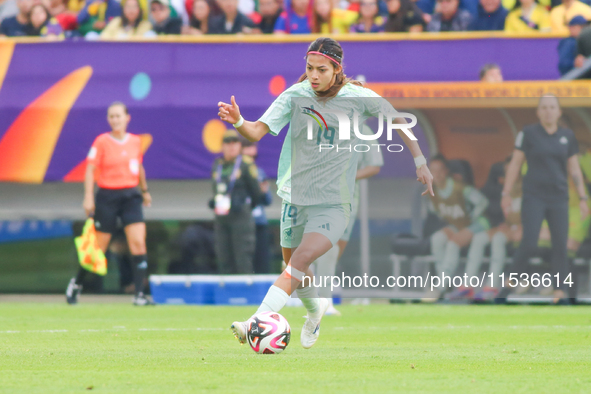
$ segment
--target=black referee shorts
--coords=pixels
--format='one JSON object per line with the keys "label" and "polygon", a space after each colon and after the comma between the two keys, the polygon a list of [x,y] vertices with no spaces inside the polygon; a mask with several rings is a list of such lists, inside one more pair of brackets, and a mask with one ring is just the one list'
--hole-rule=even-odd
{"label": "black referee shorts", "polygon": [[130,224],[144,222],[142,205],[143,203],[143,198],[138,188],[114,189],[99,189],[95,197],[95,211],[94,218],[96,231],[113,234],[117,229],[117,219],[120,218],[124,227]]}

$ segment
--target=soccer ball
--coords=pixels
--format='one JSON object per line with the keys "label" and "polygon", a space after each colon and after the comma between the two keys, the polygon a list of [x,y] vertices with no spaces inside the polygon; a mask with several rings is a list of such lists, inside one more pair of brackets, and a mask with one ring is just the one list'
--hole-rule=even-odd
{"label": "soccer ball", "polygon": [[289,324],[283,316],[275,312],[263,312],[255,315],[247,321],[247,339],[249,344],[254,351],[260,354],[277,354],[282,352],[287,346],[290,340],[291,332]]}

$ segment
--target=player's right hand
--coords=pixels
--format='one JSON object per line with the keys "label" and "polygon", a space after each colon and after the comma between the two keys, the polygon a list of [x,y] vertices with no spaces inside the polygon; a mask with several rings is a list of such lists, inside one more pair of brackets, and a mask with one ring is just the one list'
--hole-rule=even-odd
{"label": "player's right hand", "polygon": [[95,208],[94,198],[90,197],[89,198],[85,198],[83,202],[83,208],[85,212],[87,217],[89,217],[94,214]]}
{"label": "player's right hand", "polygon": [[229,123],[234,124],[238,122],[240,118],[240,113],[238,105],[236,104],[235,97],[231,95],[231,105],[223,102],[218,103],[219,110],[218,115],[220,119]]}

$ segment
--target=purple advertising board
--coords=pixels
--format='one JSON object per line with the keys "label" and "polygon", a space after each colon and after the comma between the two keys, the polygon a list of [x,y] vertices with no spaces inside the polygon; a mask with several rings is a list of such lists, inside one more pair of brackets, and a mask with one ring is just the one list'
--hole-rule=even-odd
{"label": "purple advertising board", "polygon": [[[246,120],[256,120],[284,88],[294,83],[304,71],[307,42],[267,43],[90,42],[24,43],[0,42],[0,181],[42,182],[51,181],[80,180],[76,173],[95,137],[108,130],[105,110],[112,101],[122,101],[128,105],[132,117],[129,132],[149,135],[151,144],[145,155],[145,166],[149,179],[196,179],[209,177],[212,163],[219,149],[214,138],[219,138],[220,123],[216,123],[218,100],[228,101],[234,94]],[[500,65],[507,80],[546,80],[558,78],[556,49],[558,38],[484,38],[449,40],[343,41],[345,72],[352,77],[362,75],[369,82],[477,81],[480,66],[491,61]],[[285,133],[278,137],[266,136],[260,143],[258,163],[271,177],[276,176],[277,161]],[[410,176],[414,173],[412,159],[389,167],[387,158],[384,176]],[[45,162],[35,168],[34,163]],[[40,146],[33,146],[38,139]]]}

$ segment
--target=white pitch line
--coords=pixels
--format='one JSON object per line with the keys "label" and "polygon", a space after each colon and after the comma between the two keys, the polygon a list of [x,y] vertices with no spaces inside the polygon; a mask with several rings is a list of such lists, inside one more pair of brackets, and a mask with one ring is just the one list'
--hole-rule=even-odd
{"label": "white pitch line", "polygon": [[70,330],[65,329],[45,330],[12,330],[0,331],[0,334],[30,333],[56,333],[79,332],[115,332],[138,331],[220,331],[226,329],[220,328],[209,328],[197,327],[195,328],[145,328],[133,329],[121,328],[99,329],[92,329]]}
{"label": "white pitch line", "polygon": [[[469,330],[475,329],[496,330],[508,329],[511,330],[548,330],[581,329],[590,330],[591,326],[583,325],[575,325],[571,326],[559,325],[539,325],[529,326],[525,325],[521,326],[514,325],[510,326],[463,326],[443,325],[441,326],[412,326],[398,327],[394,326],[388,327],[379,327],[375,326],[365,327],[334,327],[333,330],[385,330],[456,330],[460,329]],[[188,331],[223,331],[227,329],[223,328],[196,327],[194,328],[144,328],[132,329],[124,328],[92,329],[70,330],[64,329],[42,330],[10,330],[0,331],[0,334],[37,333],[59,333],[78,332],[82,333],[111,332],[115,333],[120,332],[150,332],[167,331],[171,332]]]}

